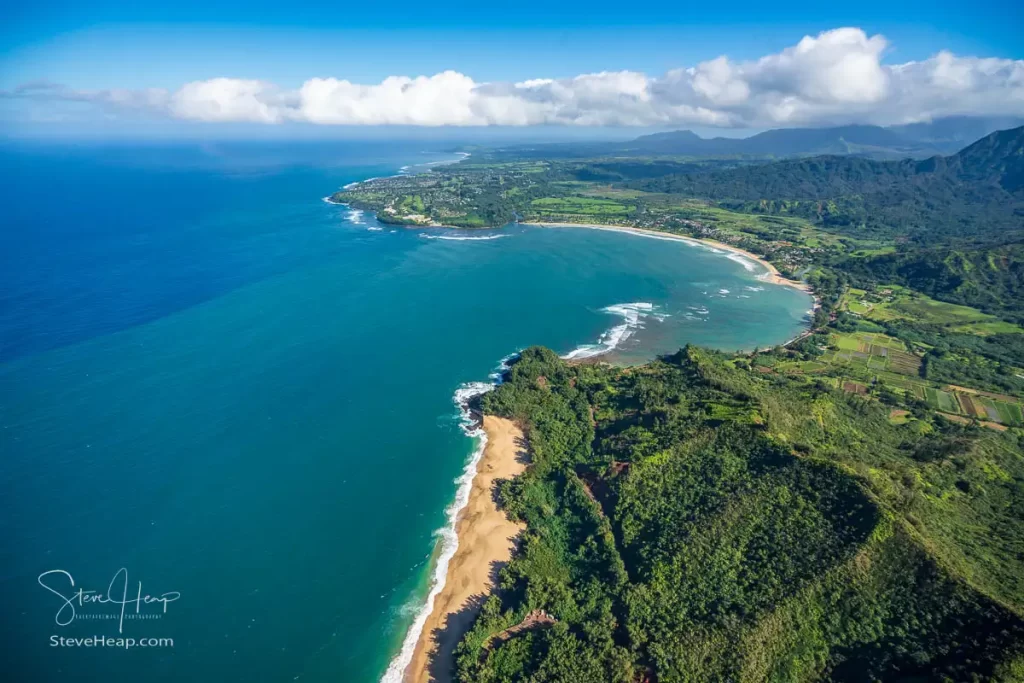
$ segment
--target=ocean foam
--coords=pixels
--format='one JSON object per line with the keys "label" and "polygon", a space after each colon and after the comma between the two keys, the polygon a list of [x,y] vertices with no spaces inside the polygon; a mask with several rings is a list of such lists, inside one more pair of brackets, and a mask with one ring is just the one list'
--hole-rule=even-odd
{"label": "ocean foam", "polygon": [[470,156],[468,153],[461,153],[455,153],[461,155],[461,158],[452,160],[440,160],[423,163],[422,166],[429,167],[444,165],[454,164],[459,162]]}
{"label": "ocean foam", "polygon": [[510,369],[513,360],[519,357],[519,352],[517,351],[502,358],[499,363],[498,367],[493,372],[489,374],[489,377],[495,385],[501,384],[505,373]]}
{"label": "ocean foam", "polygon": [[726,257],[733,261],[741,264],[746,271],[753,272],[756,270],[756,264],[749,259],[735,252],[730,252]]}
{"label": "ocean foam", "polygon": [[745,286],[746,291],[751,291],[755,292],[764,291],[764,287],[758,286]]}
{"label": "ocean foam", "polygon": [[383,231],[383,228],[374,226],[372,226],[367,228],[368,231]]}
{"label": "ocean foam", "polygon": [[[604,312],[621,316],[624,322],[609,329],[600,336],[596,344],[583,345],[562,356],[563,359],[573,359],[590,358],[610,352],[617,348],[637,330],[643,328],[643,320],[653,313],[654,309],[653,304],[646,302],[636,302],[612,305],[601,310]],[[664,315],[655,315],[655,320],[664,320]]]}
{"label": "ocean foam", "polygon": [[454,241],[476,241],[498,239],[511,236],[506,234],[499,235],[479,236],[471,237],[473,236],[432,235],[432,234],[421,233],[420,236],[427,239],[434,239]]}
{"label": "ocean foam", "polygon": [[468,503],[471,489],[479,461],[487,445],[487,434],[474,420],[470,407],[472,400],[496,388],[500,383],[512,360],[518,357],[518,352],[502,358],[496,370],[489,375],[491,382],[467,382],[455,390],[453,400],[458,410],[461,428],[468,437],[476,439],[477,444],[463,471],[455,481],[457,487],[455,498],[445,511],[446,525],[434,532],[439,539],[441,547],[431,579],[431,585],[426,601],[419,609],[403,641],[400,651],[391,662],[379,683],[402,683],[427,619],[432,611],[434,602],[445,586],[448,566],[459,546],[456,526],[459,513]]}
{"label": "ocean foam", "polygon": [[353,224],[360,225],[364,223],[363,219],[364,211],[357,209],[351,209],[346,215],[346,219]]}
{"label": "ocean foam", "polygon": [[371,177],[373,178],[368,178],[364,180],[351,182],[343,186],[342,190],[348,190],[362,183],[367,183],[380,178],[378,177]]}

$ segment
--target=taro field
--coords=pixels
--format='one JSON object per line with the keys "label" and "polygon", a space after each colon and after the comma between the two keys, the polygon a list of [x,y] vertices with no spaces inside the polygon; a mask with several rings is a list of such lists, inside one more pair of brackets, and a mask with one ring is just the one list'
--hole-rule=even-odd
{"label": "taro field", "polygon": [[900,340],[879,333],[858,332],[854,333],[836,333],[831,336],[828,351],[813,361],[780,363],[775,370],[789,373],[808,374],[821,373],[833,368],[840,370],[844,377],[836,379],[834,386],[848,393],[864,395],[871,393],[871,386],[884,385],[911,398],[927,403],[931,407],[946,414],[974,418],[984,423],[1002,425],[1024,425],[1024,410],[1018,400],[1010,396],[972,390],[965,387],[937,385],[920,377],[921,359],[908,350]]}
{"label": "taro field", "polygon": [[844,334],[840,333],[832,335],[831,344],[833,348],[820,357],[820,362],[858,367],[868,371],[886,371],[902,375],[919,376],[921,361],[916,355],[907,351],[903,342],[883,334],[861,332]]}

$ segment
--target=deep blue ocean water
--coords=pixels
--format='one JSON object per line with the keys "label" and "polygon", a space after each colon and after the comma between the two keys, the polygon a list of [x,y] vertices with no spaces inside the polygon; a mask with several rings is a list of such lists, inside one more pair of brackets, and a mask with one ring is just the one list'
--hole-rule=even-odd
{"label": "deep blue ocean water", "polygon": [[[21,145],[0,147],[3,211],[0,250],[0,553],[5,611],[1,632],[13,681],[375,681],[395,654],[429,585],[430,559],[459,475],[475,446],[460,430],[452,395],[463,383],[484,380],[503,356],[532,343],[585,354],[618,341],[612,360],[635,363],[691,342],[729,349],[770,345],[793,337],[804,324],[810,298],[795,290],[763,283],[743,264],[700,247],[607,232],[514,226],[470,235],[446,230],[397,230],[320,199],[345,183],[454,156],[409,142]],[[63,569],[42,579],[68,597],[78,587],[104,594],[122,566],[133,594],[181,594],[162,611],[158,602],[139,608],[144,618],[109,619],[119,606],[84,603],[69,626],[57,625],[62,599],[39,584],[41,573]],[[51,637],[119,636],[175,639],[173,648],[51,647]]]}

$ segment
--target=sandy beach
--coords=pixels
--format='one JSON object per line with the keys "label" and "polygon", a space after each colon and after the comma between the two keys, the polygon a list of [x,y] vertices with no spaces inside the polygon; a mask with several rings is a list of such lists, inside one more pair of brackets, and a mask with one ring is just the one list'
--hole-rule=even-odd
{"label": "sandy beach", "polygon": [[483,425],[488,441],[478,465],[466,507],[460,512],[457,523],[458,547],[448,567],[444,588],[436,597],[414,652],[404,680],[410,683],[449,682],[453,649],[470,625],[484,597],[491,591],[497,572],[511,557],[515,541],[524,526],[509,520],[493,501],[495,480],[513,477],[525,470],[527,457],[522,432],[511,420],[485,415]]}
{"label": "sandy beach", "polygon": [[737,254],[756,262],[765,268],[766,273],[760,278],[765,281],[810,292],[810,287],[805,283],[783,277],[776,267],[762,257],[751,252],[735,246],[709,239],[689,237],[655,230],[625,226],[612,226],[588,224],[564,223],[544,223],[524,222],[523,225],[532,225],[540,227],[558,227],[581,228],[639,234],[661,239],[667,239],[685,242],[697,246],[704,246]]}

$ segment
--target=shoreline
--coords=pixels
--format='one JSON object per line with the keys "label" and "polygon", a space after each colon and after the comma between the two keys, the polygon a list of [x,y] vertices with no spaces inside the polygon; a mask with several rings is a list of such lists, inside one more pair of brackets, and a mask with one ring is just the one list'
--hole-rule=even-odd
{"label": "shoreline", "polygon": [[457,546],[446,568],[443,585],[431,599],[409,663],[402,673],[401,680],[410,683],[445,683],[450,677],[454,648],[471,625],[483,601],[493,590],[497,566],[508,562],[523,524],[510,521],[494,501],[493,488],[496,480],[517,476],[525,470],[526,462],[522,431],[509,419],[485,415],[481,426],[485,445],[471,481],[468,500],[458,513],[455,529]]}
{"label": "shoreline", "polygon": [[455,480],[456,490],[454,499],[445,509],[446,524],[434,532],[438,538],[429,563],[430,575],[428,594],[422,602],[417,601],[418,607],[413,620],[405,632],[398,652],[392,657],[386,670],[380,678],[380,683],[402,683],[433,607],[435,599],[444,588],[449,564],[458,549],[459,539],[457,533],[458,520],[468,502],[479,464],[487,445],[488,439],[480,421],[471,408],[472,399],[491,390],[500,383],[502,373],[509,355],[491,376],[492,382],[472,382],[464,384],[456,390],[453,399],[460,415],[461,428],[467,437],[476,439],[477,443],[462,472]]}
{"label": "shoreline", "polygon": [[[766,272],[758,278],[769,283],[793,288],[811,294],[816,309],[820,302],[810,286],[804,282],[784,277],[776,267],[766,259],[745,249],[712,239],[692,237],[668,232],[635,227],[579,223],[524,221],[516,224],[550,228],[582,228],[635,234],[655,238],[680,241],[696,246],[701,246],[715,250],[722,250],[750,260],[762,266]],[[456,152],[461,158],[424,164],[427,168],[437,165],[448,165],[460,162],[470,157],[470,153]],[[449,226],[441,224],[414,224],[401,226],[408,228],[440,228],[458,230],[467,230],[456,226]],[[348,189],[356,185],[377,179],[377,177],[346,184],[342,189]],[[332,195],[322,198],[326,202],[334,205],[351,206],[346,203],[333,201]],[[396,176],[406,175],[410,167],[406,165]],[[500,230],[508,226],[497,226],[488,229]],[[379,212],[373,211],[375,218],[379,221]]]}
{"label": "shoreline", "polygon": [[[751,260],[764,268],[766,272],[758,277],[759,280],[773,284],[790,287],[809,294],[812,298],[813,303],[808,315],[810,316],[821,307],[821,302],[810,286],[804,282],[792,280],[783,276],[774,265],[765,259],[747,250],[714,240],[678,235],[666,232],[628,226],[609,226],[592,224],[524,222],[520,224],[546,228],[580,228],[634,234],[651,238],[685,242],[691,245],[729,252]],[[780,345],[786,347],[812,335],[815,331],[812,320],[808,328]],[[597,361],[598,355],[591,359],[577,359],[576,362]]]}
{"label": "shoreline", "polygon": [[548,228],[579,228],[636,234],[654,238],[685,242],[694,246],[702,246],[725,251],[747,258],[762,266],[766,271],[759,279],[774,284],[791,287],[805,292],[813,294],[810,286],[803,282],[792,280],[783,276],[776,267],[764,258],[744,249],[725,243],[710,239],[685,236],[667,232],[628,226],[618,226],[575,223],[559,223],[523,222],[522,225],[527,225]]}

